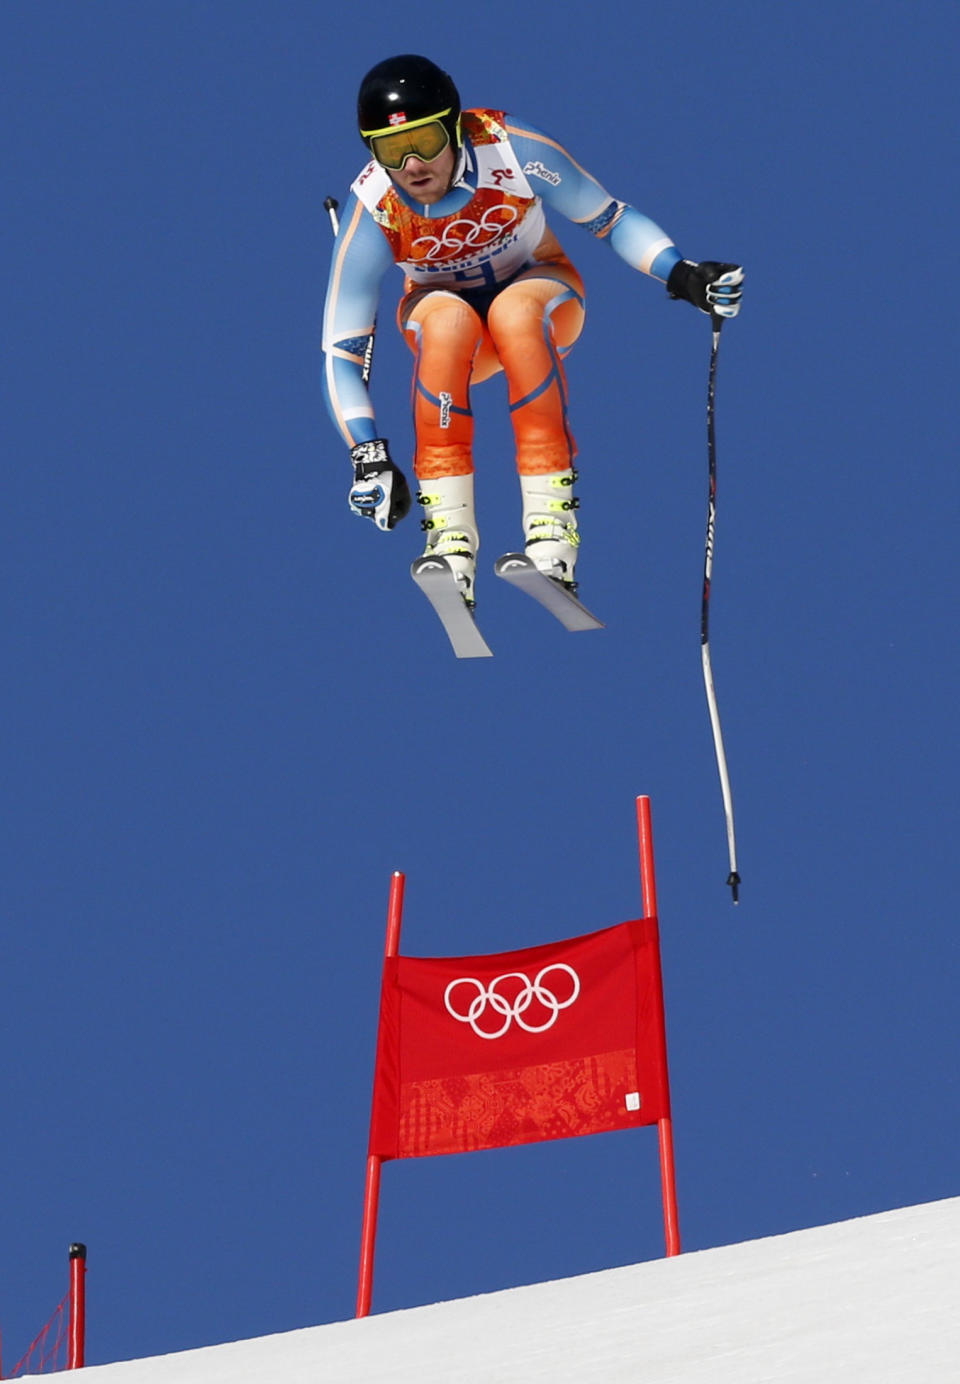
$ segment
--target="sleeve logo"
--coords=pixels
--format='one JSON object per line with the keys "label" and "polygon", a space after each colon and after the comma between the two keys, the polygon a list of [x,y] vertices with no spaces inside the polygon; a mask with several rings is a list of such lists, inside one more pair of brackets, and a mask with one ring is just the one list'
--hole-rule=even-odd
{"label": "sleeve logo", "polygon": [[562,179],[560,174],[545,167],[542,162],[538,161],[528,161],[523,169],[524,174],[530,175],[538,178],[554,186],[560,185]]}

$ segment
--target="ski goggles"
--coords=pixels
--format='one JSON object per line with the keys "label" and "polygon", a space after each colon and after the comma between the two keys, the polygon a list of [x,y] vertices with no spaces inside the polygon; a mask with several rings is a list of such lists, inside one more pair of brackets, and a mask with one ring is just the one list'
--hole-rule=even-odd
{"label": "ski goggles", "polygon": [[401,170],[408,158],[412,156],[427,164],[433,161],[450,145],[450,133],[442,122],[444,117],[450,115],[450,108],[429,117],[387,130],[360,132],[367,141],[377,162],[387,169]]}

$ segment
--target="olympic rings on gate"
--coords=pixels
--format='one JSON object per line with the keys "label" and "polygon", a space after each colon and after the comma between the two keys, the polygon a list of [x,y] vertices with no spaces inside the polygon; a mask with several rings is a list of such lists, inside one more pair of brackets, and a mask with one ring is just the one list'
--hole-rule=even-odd
{"label": "olympic rings on gate", "polygon": [[[459,218],[446,225],[440,237],[425,235],[414,240],[411,247],[411,258],[417,260],[449,259],[467,250],[486,247],[496,240],[517,221],[519,212],[507,202],[486,208],[479,222],[466,218]],[[501,213],[508,213],[507,219],[498,219]]]}
{"label": "olympic rings on gate", "polygon": [[[519,972],[507,973],[497,977],[486,986],[476,978],[464,977],[451,981],[444,992],[444,1003],[447,1010],[456,1021],[469,1024],[477,1036],[487,1039],[496,1039],[506,1034],[513,1020],[526,1032],[537,1033],[547,1030],[555,1023],[560,1010],[570,1007],[578,998],[580,991],[580,980],[573,968],[564,963],[554,963],[543,968],[532,982],[526,974]],[[573,990],[568,998],[560,999],[543,981],[551,971],[567,972],[573,983]],[[451,1002],[451,992],[463,984],[475,987],[476,993],[465,1012],[459,1012]],[[535,999],[549,1012],[546,1021],[539,1024],[529,1023],[522,1017]],[[488,1031],[480,1027],[478,1021],[488,1007],[503,1018],[503,1024],[495,1031]],[[512,1001],[498,992],[497,987],[509,979],[520,980],[524,984]]]}

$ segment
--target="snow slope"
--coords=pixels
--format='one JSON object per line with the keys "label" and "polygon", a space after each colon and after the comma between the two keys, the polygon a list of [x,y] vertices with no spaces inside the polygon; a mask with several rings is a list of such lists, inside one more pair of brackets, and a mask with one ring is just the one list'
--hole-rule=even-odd
{"label": "snow slope", "polygon": [[87,1369],[83,1384],[316,1384],[323,1380],[350,1384],[495,1384],[499,1381],[601,1381],[605,1384],[755,1384],[791,1380],[801,1384],[937,1384],[960,1379],[960,1203],[958,1198],[763,1240],[467,1299],[173,1355]]}

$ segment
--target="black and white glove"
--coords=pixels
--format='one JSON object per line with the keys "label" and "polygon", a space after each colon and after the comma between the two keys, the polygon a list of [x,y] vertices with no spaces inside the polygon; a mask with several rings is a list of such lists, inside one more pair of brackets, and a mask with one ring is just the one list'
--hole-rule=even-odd
{"label": "black and white glove", "polygon": [[740,265],[710,261],[698,263],[683,259],[673,266],[666,285],[670,298],[687,300],[703,311],[721,318],[734,318],[740,311],[744,270]]}
{"label": "black and white glove", "polygon": [[348,497],[351,512],[372,519],[379,529],[390,530],[407,514],[411,506],[411,496],[406,477],[391,461],[385,439],[376,439],[354,445],[351,450],[351,459],[354,465],[354,481]]}

